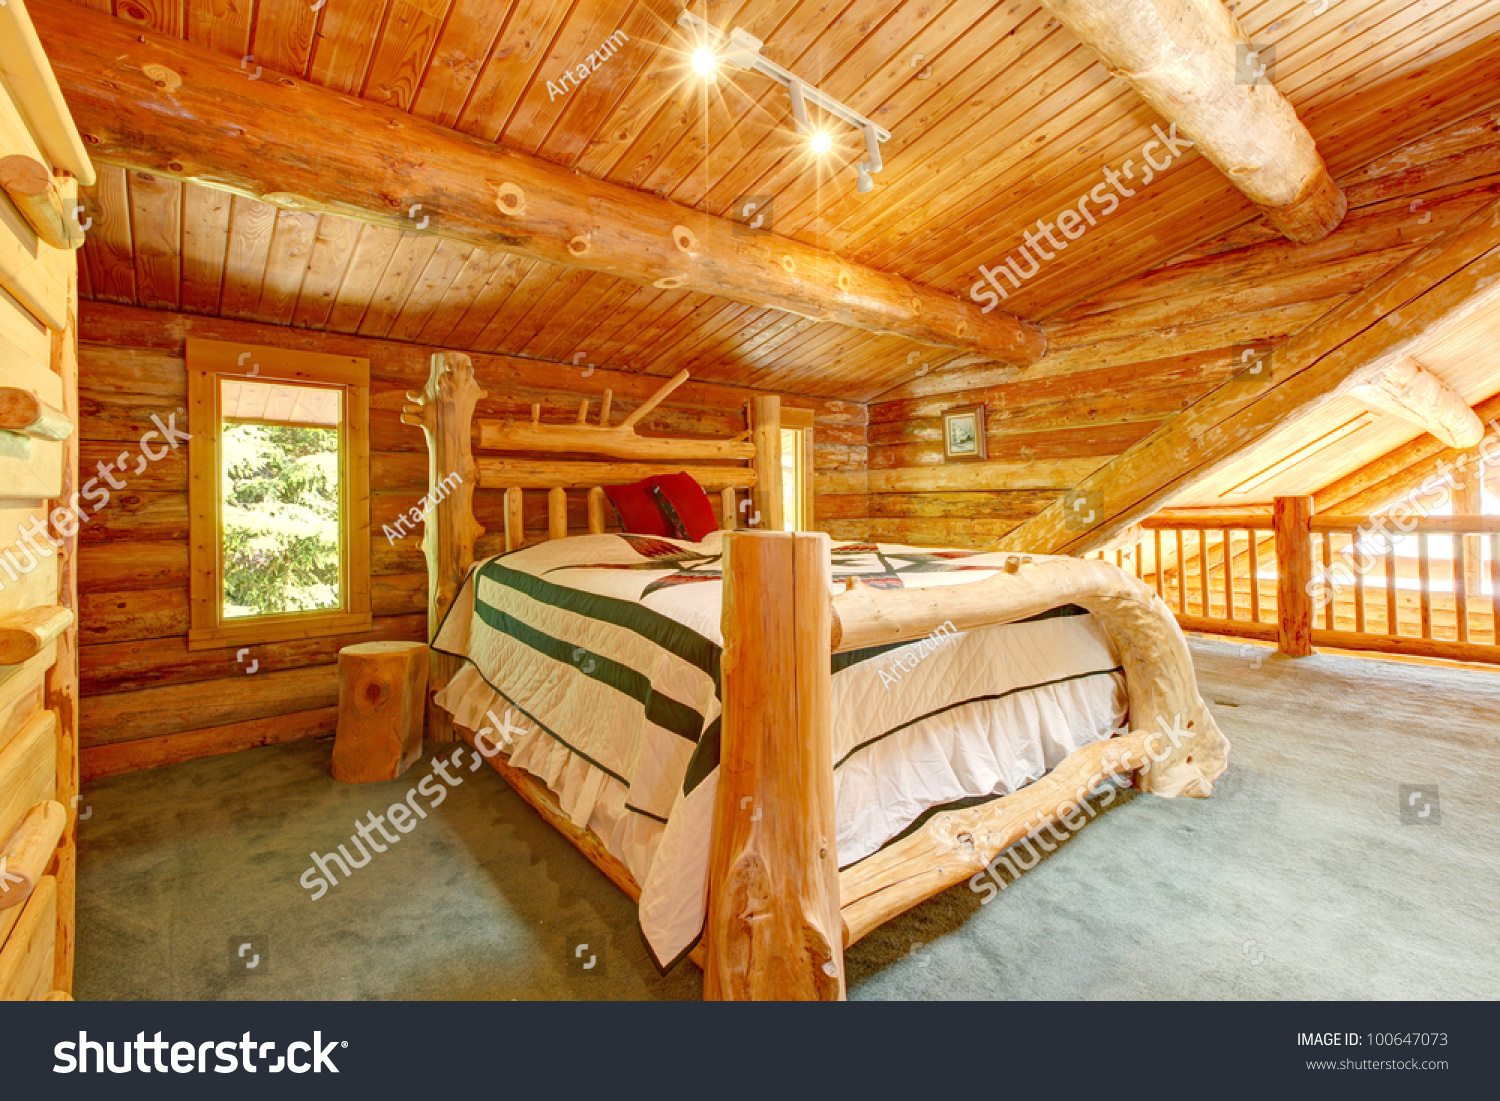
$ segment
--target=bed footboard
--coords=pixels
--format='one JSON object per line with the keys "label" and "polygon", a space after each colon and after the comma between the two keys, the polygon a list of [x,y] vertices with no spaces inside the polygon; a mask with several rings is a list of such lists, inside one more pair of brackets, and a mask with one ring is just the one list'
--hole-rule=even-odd
{"label": "bed footboard", "polygon": [[834,598],[834,653],[921,638],[949,620],[959,631],[1019,620],[1065,605],[1079,605],[1095,616],[1112,638],[1125,670],[1132,729],[1171,735],[1162,754],[1139,769],[1138,787],[1161,796],[1207,797],[1227,764],[1228,745],[1199,695],[1186,640],[1171,611],[1147,585],[1107,562],[1064,557],[1016,558],[1008,569],[975,584],[883,592],[860,587]]}
{"label": "bed footboard", "polygon": [[[1104,562],[1069,558],[1013,559],[1010,568],[974,584],[893,591],[861,588],[831,596],[828,537],[818,534],[739,532],[726,534],[722,745],[707,928],[706,998],[837,998],[844,995],[843,949],[886,920],[984,869],[995,856],[1033,832],[1077,813],[1089,791],[1110,776],[1134,775],[1135,787],[1158,795],[1207,797],[1227,764],[1228,745],[1197,692],[1187,642],[1168,609],[1145,584]],[[1071,603],[1086,608],[1109,632],[1125,668],[1132,732],[1076,750],[1043,780],[981,807],[937,814],[912,835],[838,874],[830,702],[832,654],[921,638],[948,621],[961,630],[1016,621]]]}

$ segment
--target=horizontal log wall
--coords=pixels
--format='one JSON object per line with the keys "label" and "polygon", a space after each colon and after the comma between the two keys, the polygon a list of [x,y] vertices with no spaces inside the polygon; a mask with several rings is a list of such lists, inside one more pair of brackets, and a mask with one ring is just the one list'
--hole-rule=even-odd
{"label": "horizontal log wall", "polygon": [[[1500,138],[1491,112],[1455,124],[1340,179],[1351,208],[1341,228],[1316,245],[1293,245],[1262,221],[1242,227],[1046,321],[1050,354],[1029,369],[978,366],[929,374],[888,392],[870,406],[870,538],[941,545],[988,546],[1246,365],[1246,351],[1263,355],[1500,195]],[[988,462],[943,463],[940,414],[949,407],[980,403],[986,407]]]}
{"label": "horizontal log wall", "polygon": [[[235,649],[188,651],[188,539],[186,447],[123,477],[127,484],[82,528],[80,562],[81,680],[84,775],[96,777],[256,746],[330,734],[336,723],[338,649],[356,641],[424,639],[427,587],[419,529],[390,543],[380,529],[416,505],[426,489],[427,463],[422,432],[398,421],[406,391],[422,388],[433,349],[410,344],[85,302],[80,344],[81,464],[85,480],[124,450],[135,456],[153,415],[186,429],[185,340],[191,336],[365,357],[371,363],[371,558],[374,629],[361,634],[255,646],[241,663]],[[475,354],[477,378],[488,394],[477,416],[529,418],[532,403],[540,403],[544,422],[572,423],[581,397],[614,388],[613,420],[617,423],[661,385],[659,379],[529,360]],[[783,396],[786,405],[815,410],[817,526],[837,539],[866,538],[865,407],[852,403]],[[746,430],[744,404],[754,390],[688,382],[640,423],[644,434],[729,436]],[[503,551],[504,495],[483,490],[475,495],[475,512],[489,533],[479,542],[480,555]],[[546,493],[526,494],[526,530],[542,538],[547,530]],[[584,495],[569,494],[569,530],[587,531]]]}

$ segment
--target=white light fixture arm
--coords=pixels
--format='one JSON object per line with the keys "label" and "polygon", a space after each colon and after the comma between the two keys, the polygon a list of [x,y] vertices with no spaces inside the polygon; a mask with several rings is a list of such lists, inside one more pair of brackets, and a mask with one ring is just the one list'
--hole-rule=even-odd
{"label": "white light fixture arm", "polygon": [[798,80],[793,79],[787,84],[792,106],[794,122],[797,132],[809,137],[814,133],[807,114],[802,83]]}
{"label": "white light fixture arm", "polygon": [[883,170],[883,161],[879,145],[880,140],[876,134],[873,124],[863,128],[867,156],[867,160],[859,166],[866,172],[872,174]]}

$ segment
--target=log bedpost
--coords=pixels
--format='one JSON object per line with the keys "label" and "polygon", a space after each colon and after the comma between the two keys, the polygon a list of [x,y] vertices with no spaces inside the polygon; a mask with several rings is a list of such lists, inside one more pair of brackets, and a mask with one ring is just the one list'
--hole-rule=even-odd
{"label": "log bedpost", "polygon": [[781,531],[783,527],[783,514],[780,397],[773,395],[751,399],[749,418],[755,452],[756,480],[751,495],[754,511],[759,514],[758,527],[768,531]]}
{"label": "log bedpost", "polygon": [[830,643],[832,616],[829,536],[822,533],[731,532],[724,535],[723,676],[722,747],[714,825],[706,935],[705,998],[727,1000],[841,1000],[845,990],[833,778]]}
{"label": "log bedpost", "polygon": [[596,535],[605,533],[605,512],[606,496],[602,488],[596,486],[589,489],[587,496],[587,505],[588,527],[590,534]]}
{"label": "log bedpost", "polygon": [[[475,542],[484,531],[473,515],[472,498],[477,482],[477,468],[472,454],[471,423],[477,403],[487,395],[475,382],[471,357],[460,353],[434,353],[429,378],[421,394],[408,393],[408,401],[416,403],[403,411],[403,423],[421,426],[428,442],[430,514],[425,524],[422,545],[427,563],[429,588],[428,633],[430,643],[474,559]],[[430,658],[427,704],[427,737],[434,742],[449,742],[457,739],[450,715],[432,702],[432,695],[446,685],[462,663],[456,658],[434,652]],[[460,483],[445,492],[436,489],[442,481],[456,472]]]}
{"label": "log bedpost", "polygon": [[[1311,534],[1313,498],[1309,496],[1277,497],[1274,503],[1274,518],[1278,603],[1278,650],[1291,657],[1310,656],[1313,652],[1311,641],[1314,607],[1309,587],[1313,578],[1314,562]],[[1333,594],[1325,593],[1330,600]]]}

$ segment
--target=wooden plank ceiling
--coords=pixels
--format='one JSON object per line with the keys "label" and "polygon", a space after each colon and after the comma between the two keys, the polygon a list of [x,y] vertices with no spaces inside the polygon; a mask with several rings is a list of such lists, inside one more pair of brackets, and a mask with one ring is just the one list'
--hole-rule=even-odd
{"label": "wooden plank ceiling", "polygon": [[[851,132],[824,164],[814,164],[792,132],[787,94],[755,74],[724,74],[711,92],[687,78],[683,38],[667,0],[329,0],[114,0],[114,16],[242,58],[247,77],[283,72],[385,104],[610,181],[659,193],[717,215],[736,216],[747,196],[771,197],[775,231],[955,294],[965,294],[978,268],[1015,250],[1038,218],[1052,219],[1150,141],[1159,119],[1032,1],[694,0],[692,8],[719,27],[741,26],[766,42],[764,53],[893,131],[873,194],[857,195],[852,164],[862,156]],[[93,196],[81,291],[85,298],[662,374],[685,367],[707,380],[865,401],[924,372],[964,363],[957,355],[765,309],[459,246],[419,232],[421,210],[408,233],[277,208],[193,185],[106,167]],[[1269,74],[1302,114],[1335,176],[1474,110],[1463,76],[1500,63],[1500,5],[1493,0],[1246,0],[1231,5],[1253,42],[1275,45]],[[1192,151],[1048,264],[1004,305],[1021,316],[1041,320],[1247,221],[1254,209],[1211,165]],[[577,88],[556,96],[547,88],[619,29],[630,39]]]}

